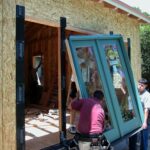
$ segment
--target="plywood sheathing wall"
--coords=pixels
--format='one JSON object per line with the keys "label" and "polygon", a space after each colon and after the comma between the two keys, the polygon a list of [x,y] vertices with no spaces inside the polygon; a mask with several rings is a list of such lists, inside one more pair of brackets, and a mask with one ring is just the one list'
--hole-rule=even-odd
{"label": "plywood sheathing wall", "polygon": [[0,43],[1,47],[0,56],[0,150],[16,150],[16,96],[15,85],[16,87],[15,81],[16,83],[15,76],[16,65],[15,62],[15,52],[16,48],[15,44],[16,30],[16,5],[15,0],[2,0],[0,4],[1,11],[0,15],[0,22],[1,34],[0,39],[1,37]]}
{"label": "plywood sheathing wall", "polygon": [[[0,86],[0,149],[2,149],[2,86]],[[2,3],[0,3],[0,54],[2,54]],[[0,85],[2,85],[2,55],[0,55]]]}
{"label": "plywood sheathing wall", "polygon": [[43,20],[52,22],[59,23],[60,17],[63,16],[67,18],[67,27],[73,27],[86,30],[98,32],[96,33],[109,33],[109,31],[113,31],[115,35],[116,34],[122,34],[124,38],[125,42],[127,38],[131,38],[131,58],[132,56],[131,62],[132,66],[137,66],[133,68],[133,70],[134,74],[137,79],[140,75],[141,67],[136,65],[136,64],[140,64],[141,60],[139,56],[140,56],[140,49],[139,28],[139,24],[137,20],[129,18],[127,15],[118,13],[118,12],[109,8],[104,7],[103,4],[101,4],[94,2],[90,0],[60,0],[62,1],[56,0],[48,0],[42,1],[41,5],[41,1],[31,0],[33,1],[25,0],[26,12],[26,16],[29,16],[37,20]]}
{"label": "plywood sheathing wall", "polygon": [[137,66],[133,68],[134,74],[137,78],[139,75],[141,70],[140,65],[136,65],[141,63],[140,54],[139,25],[136,20],[128,18],[126,15],[120,14],[108,8],[105,8],[100,4],[95,3],[89,0],[60,0],[47,0],[43,1],[37,0],[3,0],[0,4],[0,29],[1,39],[0,43],[1,47],[0,64],[0,110],[0,149],[5,150],[11,149],[12,150],[16,150],[16,117],[15,86],[15,50],[15,29],[16,27],[15,22],[15,18],[16,4],[20,4],[25,6],[26,10],[26,15],[37,20],[41,20],[49,22],[55,22],[59,23],[60,16],[65,16],[67,19],[67,26],[70,26],[86,30],[93,30],[99,33],[109,33],[109,31],[114,31],[114,33],[118,33],[123,35],[125,39],[129,37],[131,40],[131,62],[132,66],[133,66]]}

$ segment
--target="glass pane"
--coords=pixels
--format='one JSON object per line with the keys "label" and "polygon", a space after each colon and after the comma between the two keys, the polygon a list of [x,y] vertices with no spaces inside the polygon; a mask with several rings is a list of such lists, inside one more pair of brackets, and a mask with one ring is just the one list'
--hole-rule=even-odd
{"label": "glass pane", "polygon": [[104,46],[105,51],[108,67],[109,67],[112,79],[114,88],[115,88],[116,96],[117,96],[120,107],[121,112],[123,120],[126,121],[133,119],[133,118],[135,114],[133,108],[132,99],[131,101],[131,96],[129,94],[126,82],[124,71],[123,71],[119,56],[118,49],[116,45],[117,44],[107,44],[105,45]]}
{"label": "glass pane", "polygon": [[37,56],[33,56],[33,73],[32,73],[34,78],[36,78],[33,80],[36,80],[38,85],[41,86],[43,86],[43,62],[42,64],[43,59],[42,61],[43,57],[39,55]]}
{"label": "glass pane", "polygon": [[[96,59],[94,55],[93,48],[91,47],[81,47],[83,48],[78,48],[76,49],[78,61],[80,68],[80,69],[84,83],[88,96],[88,97],[92,97],[95,90],[101,89],[103,91],[100,77],[98,73],[98,68],[96,63]],[[110,116],[105,102],[104,106],[106,118],[106,123],[105,125],[106,129],[104,130],[108,130],[113,128],[111,122]]]}

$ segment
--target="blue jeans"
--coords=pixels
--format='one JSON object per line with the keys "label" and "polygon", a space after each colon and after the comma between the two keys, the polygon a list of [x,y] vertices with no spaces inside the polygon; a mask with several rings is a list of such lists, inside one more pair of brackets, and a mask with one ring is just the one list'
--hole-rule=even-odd
{"label": "blue jeans", "polygon": [[148,127],[147,129],[143,129],[141,132],[141,141],[140,150],[148,150]]}
{"label": "blue jeans", "polygon": [[133,135],[133,136],[129,138],[129,150],[137,150],[137,145],[136,147],[137,139],[137,134]]}
{"label": "blue jeans", "polygon": [[[140,133],[141,135],[140,150],[148,150],[148,127],[147,129],[143,129]],[[129,150],[137,150],[137,145],[136,147],[137,139],[137,134],[133,135],[133,136],[129,138]]]}

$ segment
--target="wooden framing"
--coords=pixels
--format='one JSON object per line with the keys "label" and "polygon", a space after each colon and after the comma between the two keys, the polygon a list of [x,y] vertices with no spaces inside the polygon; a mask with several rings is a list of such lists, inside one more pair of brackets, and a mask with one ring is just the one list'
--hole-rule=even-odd
{"label": "wooden framing", "polygon": [[[25,21],[36,23],[41,24],[47,26],[59,28],[60,26],[58,23],[47,21],[43,19],[39,19],[27,16],[25,16]],[[67,31],[71,31],[82,34],[98,34],[99,33],[100,35],[100,32],[95,31],[91,30],[87,30],[73,27],[68,25],[66,28]]]}
{"label": "wooden framing", "polygon": [[[75,1],[77,5],[76,6],[76,11],[85,9],[88,13],[86,14],[82,13],[78,15],[79,19],[77,22],[70,18],[74,17],[74,12],[70,9],[73,5],[74,8],[74,1],[70,1],[70,5],[64,2],[64,6],[60,8],[59,6],[62,6],[62,3],[58,1],[54,1],[48,0],[40,6],[41,2],[40,1],[36,2],[32,1],[16,0],[8,1],[10,0],[5,0],[0,3],[0,9],[1,13],[0,20],[0,26],[1,30],[0,34],[1,39],[0,41],[1,45],[0,68],[0,73],[1,81],[0,79],[1,86],[0,91],[0,96],[1,100],[0,105],[0,149],[5,150],[11,149],[14,150],[16,149],[16,82],[15,78],[16,72],[15,51],[16,53],[16,25],[16,4],[22,5],[27,8],[25,19],[26,22],[28,22],[47,26],[56,29],[54,34],[57,34],[53,41],[50,40],[44,41],[48,43],[48,47],[44,43],[41,38],[41,43],[39,40],[39,45],[35,45],[33,44],[27,45],[26,49],[39,49],[43,43],[45,49],[49,49],[56,48],[56,50],[60,50],[59,31],[60,24],[56,20],[62,15],[70,15],[69,23],[66,29],[68,37],[70,33],[73,34],[77,33],[84,34],[96,34],[100,32],[109,33],[109,30],[114,30],[114,32],[123,34],[127,39],[127,36],[131,36],[133,52],[137,52],[139,54],[139,39],[134,38],[140,34],[137,33],[133,36],[132,32],[125,32],[128,30],[122,30],[126,28],[126,27],[119,29],[119,22],[116,26],[117,21],[113,21],[109,25],[107,20],[113,18],[112,13],[109,17],[108,10],[100,15],[97,13],[99,9],[106,10],[103,8],[103,4],[99,6],[90,0],[90,6],[88,1],[84,0],[80,8],[80,3]],[[136,31],[139,25],[139,23],[125,17],[134,27]],[[138,21],[144,23],[149,23],[149,19],[144,19],[144,16],[137,15],[141,17]],[[57,13],[57,8],[53,8],[57,15],[52,16],[50,7],[52,3],[52,7],[58,7],[59,11]],[[33,55],[28,51],[26,55],[28,56],[25,62],[32,63],[32,59],[28,59]],[[101,23],[101,16],[107,14],[108,19],[103,23]],[[58,77],[58,99],[61,100],[59,85],[60,80]],[[90,19],[90,15],[94,15],[97,20],[93,23]],[[25,64],[25,74],[29,74],[29,66]],[[92,14],[88,8],[92,6],[98,8],[93,10]],[[135,69],[135,74],[139,74],[136,76],[139,77],[140,68]],[[46,63],[52,63],[52,59],[47,58]],[[133,67],[139,59],[136,61],[132,56],[133,60]],[[26,85],[28,86],[28,80],[29,79],[25,78]],[[118,18],[118,23],[121,17],[115,13]],[[49,55],[52,53],[49,51],[44,54]],[[46,77],[45,82],[52,78]],[[86,16],[87,19],[81,21],[81,19]],[[59,57],[58,59],[58,71],[59,69]],[[49,88],[49,84],[46,84],[46,88]],[[47,69],[50,69],[49,66],[45,65]],[[99,0],[99,2],[103,3],[103,0]],[[84,7],[83,3],[87,5],[87,7]],[[57,44],[55,44],[54,40],[57,40]],[[39,30],[35,28],[32,28],[32,33],[34,29]],[[130,25],[127,27],[130,31]],[[140,58],[140,55],[135,55],[138,56],[137,58]],[[133,27],[131,27],[131,31],[133,31]],[[90,31],[86,31],[87,28]],[[68,7],[69,9],[65,9]],[[44,30],[44,26],[42,30]],[[49,45],[53,45],[52,47]],[[56,57],[60,55],[58,54]],[[48,4],[49,2],[50,6]]]}
{"label": "wooden framing", "polygon": [[[29,68],[31,68],[32,60],[33,55],[38,55],[42,54],[44,58],[43,62],[44,66],[44,73],[46,76],[44,77],[44,81],[43,81],[45,85],[43,90],[44,90],[40,100],[39,101],[39,105],[41,105],[41,108],[45,108],[45,110],[47,106],[47,112],[49,108],[49,99],[51,99],[52,101],[51,102],[53,103],[53,98],[55,97],[51,96],[54,94],[53,91],[57,92],[57,97],[54,98],[58,100],[56,103],[59,110],[61,110],[61,100],[62,98],[60,92],[61,94],[61,89],[60,84],[61,80],[60,75],[60,70],[61,66],[60,59],[60,28],[58,24],[47,22],[47,21],[31,19],[30,17],[26,17],[26,31],[25,38],[29,40],[26,40],[25,57],[26,64],[25,66],[25,70],[26,74],[30,74]],[[94,32],[88,31],[83,30],[70,27],[67,27],[66,32],[66,37],[68,37],[71,33],[71,35],[76,34],[94,34]],[[67,81],[66,84],[67,92],[68,94],[70,80],[72,72],[71,69],[70,63],[68,57],[69,57],[67,52],[66,54],[66,58],[67,56],[66,63],[67,74],[66,77]],[[29,82],[30,82],[28,78],[26,78],[26,86],[29,87]],[[59,124],[60,131],[62,130],[61,125],[62,127],[62,123],[60,119]],[[32,24],[32,26],[33,30],[28,30]],[[62,116],[61,111],[59,111],[59,116]],[[32,31],[37,34],[33,35],[32,37]],[[30,88],[26,91],[29,92]],[[31,102],[27,102],[28,105]],[[53,106],[52,104],[50,107]],[[47,34],[50,33],[50,35]],[[50,56],[52,57],[47,57]],[[49,72],[47,71],[50,70]]]}

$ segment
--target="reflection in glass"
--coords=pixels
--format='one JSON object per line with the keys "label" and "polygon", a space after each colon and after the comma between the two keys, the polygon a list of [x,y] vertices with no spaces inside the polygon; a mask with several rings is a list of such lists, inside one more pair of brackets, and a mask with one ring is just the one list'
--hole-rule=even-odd
{"label": "reflection in glass", "polygon": [[33,70],[32,68],[33,72],[32,70],[32,75],[34,79],[35,81],[36,79],[36,81],[39,86],[43,86],[43,67],[42,60],[43,62],[42,58],[43,59],[41,55],[37,55],[39,56],[33,56]]}
{"label": "reflection in glass", "polygon": [[124,72],[122,68],[122,67],[119,56],[117,47],[114,43],[113,45],[107,44],[109,45],[104,45],[104,46],[106,57],[110,71],[113,83],[115,90],[119,103],[123,119],[125,121],[131,120],[134,116],[133,106],[132,101],[127,88],[126,83]]}
{"label": "reflection in glass", "polygon": [[[92,97],[95,90],[101,89],[103,92],[102,85],[100,79],[100,77],[98,73],[98,67],[97,69],[96,59],[94,55],[92,47],[81,47],[83,48],[78,48],[76,49],[78,61],[80,68],[82,76],[84,83],[88,96],[88,97]],[[106,104],[104,104],[104,106],[106,117],[106,122],[105,127],[106,125],[106,130],[112,129],[112,126],[110,117]]]}

